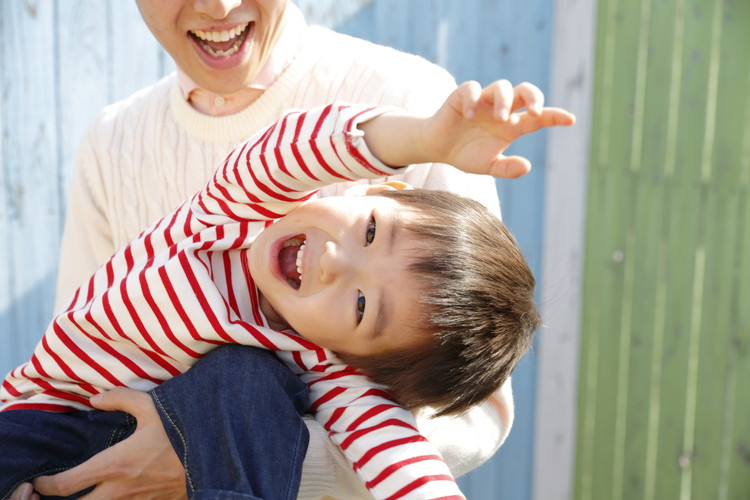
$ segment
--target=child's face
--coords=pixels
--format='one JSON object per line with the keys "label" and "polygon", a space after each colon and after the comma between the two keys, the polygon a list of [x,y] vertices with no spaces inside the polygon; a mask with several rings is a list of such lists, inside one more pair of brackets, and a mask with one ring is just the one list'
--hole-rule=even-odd
{"label": "child's face", "polygon": [[290,327],[302,336],[318,345],[340,353],[367,355],[413,346],[423,341],[425,336],[415,327],[417,323],[415,305],[422,291],[405,270],[408,257],[419,245],[399,226],[399,204],[394,200],[378,196],[345,197],[325,198],[309,202],[297,208],[262,232],[252,244],[250,251],[250,271],[261,293],[261,307],[271,326],[278,329]]}

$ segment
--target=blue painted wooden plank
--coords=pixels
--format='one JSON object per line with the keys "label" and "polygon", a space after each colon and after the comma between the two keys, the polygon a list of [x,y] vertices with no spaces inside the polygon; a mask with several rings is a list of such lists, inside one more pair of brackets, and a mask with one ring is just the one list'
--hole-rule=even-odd
{"label": "blue painted wooden plank", "polygon": [[[520,4],[513,2],[496,2],[485,0],[481,2],[478,31],[480,35],[476,49],[479,55],[473,61],[478,65],[476,78],[485,83],[497,78],[506,78],[515,83],[529,80],[546,92],[548,88],[550,31],[552,8],[549,0],[534,0]],[[480,490],[483,498],[529,499],[532,494],[532,483],[537,360],[533,350],[517,368],[513,378],[516,413],[514,428],[507,442],[489,464],[475,473],[483,479],[485,484],[493,484],[493,491]],[[502,180],[497,182],[504,221],[514,234],[538,281],[542,282],[541,267],[544,194],[546,175],[545,170],[546,132],[521,139],[509,149],[508,154],[519,154],[531,159],[533,171],[524,178],[510,181]],[[462,39],[457,33],[452,39]]]}

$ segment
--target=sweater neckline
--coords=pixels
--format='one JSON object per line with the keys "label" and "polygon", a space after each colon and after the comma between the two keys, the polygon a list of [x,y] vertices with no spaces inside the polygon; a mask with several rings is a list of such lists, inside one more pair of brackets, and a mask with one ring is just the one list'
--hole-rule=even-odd
{"label": "sweater neckline", "polygon": [[170,104],[177,123],[191,135],[203,141],[223,143],[229,142],[235,143],[245,139],[267,125],[268,116],[275,116],[280,102],[289,101],[285,98],[297,89],[310,62],[304,53],[310,39],[309,34],[310,29],[308,27],[302,44],[303,48],[287,68],[267,90],[247,108],[235,114],[223,116],[212,116],[201,113],[192,108],[184,98],[177,77],[173,75],[170,91]]}

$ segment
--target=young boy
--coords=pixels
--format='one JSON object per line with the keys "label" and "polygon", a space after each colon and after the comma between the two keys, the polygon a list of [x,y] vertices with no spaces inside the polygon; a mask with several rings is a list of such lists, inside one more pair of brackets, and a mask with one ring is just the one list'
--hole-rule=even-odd
{"label": "young boy", "polygon": [[[500,387],[526,349],[539,322],[533,301],[534,279],[506,228],[479,204],[447,193],[401,190],[392,185],[371,186],[367,196],[311,199],[315,189],[331,183],[396,174],[402,165],[426,162],[445,162],[469,173],[524,174],[529,168],[525,159],[500,156],[512,140],[543,127],[572,124],[574,118],[562,109],[540,108],[529,87],[495,83],[481,90],[475,82],[462,85],[432,117],[415,117],[393,109],[335,105],[305,113],[292,113],[233,151],[205,189],[119,251],[80,289],[52,323],[29,362],[12,371],[2,383],[0,425],[17,412],[58,412],[60,425],[91,410],[89,397],[117,386],[147,390],[187,370],[205,352],[227,342],[269,348],[310,387],[311,408],[376,498],[463,498],[445,465],[430,444],[419,435],[408,409],[431,405],[441,414],[464,411]],[[0,494],[29,478],[29,471],[1,471]],[[398,402],[382,389],[386,385]]]}

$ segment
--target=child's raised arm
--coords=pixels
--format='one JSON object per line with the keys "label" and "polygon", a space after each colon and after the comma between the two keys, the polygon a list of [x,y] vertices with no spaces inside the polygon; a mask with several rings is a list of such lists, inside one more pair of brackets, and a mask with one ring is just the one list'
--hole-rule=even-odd
{"label": "child's raised arm", "polygon": [[491,175],[497,177],[514,178],[528,173],[531,167],[528,159],[517,156],[504,157],[503,152],[515,139],[546,127],[572,125],[575,121],[574,115],[561,108],[543,107],[545,97],[536,86],[526,82],[514,87],[506,80],[499,80],[483,88],[476,82],[465,82],[454,91],[439,110],[431,116],[421,117],[398,111],[384,114],[358,126],[365,132],[365,139],[371,152],[384,163],[395,166],[430,162],[447,163],[465,172]]}

